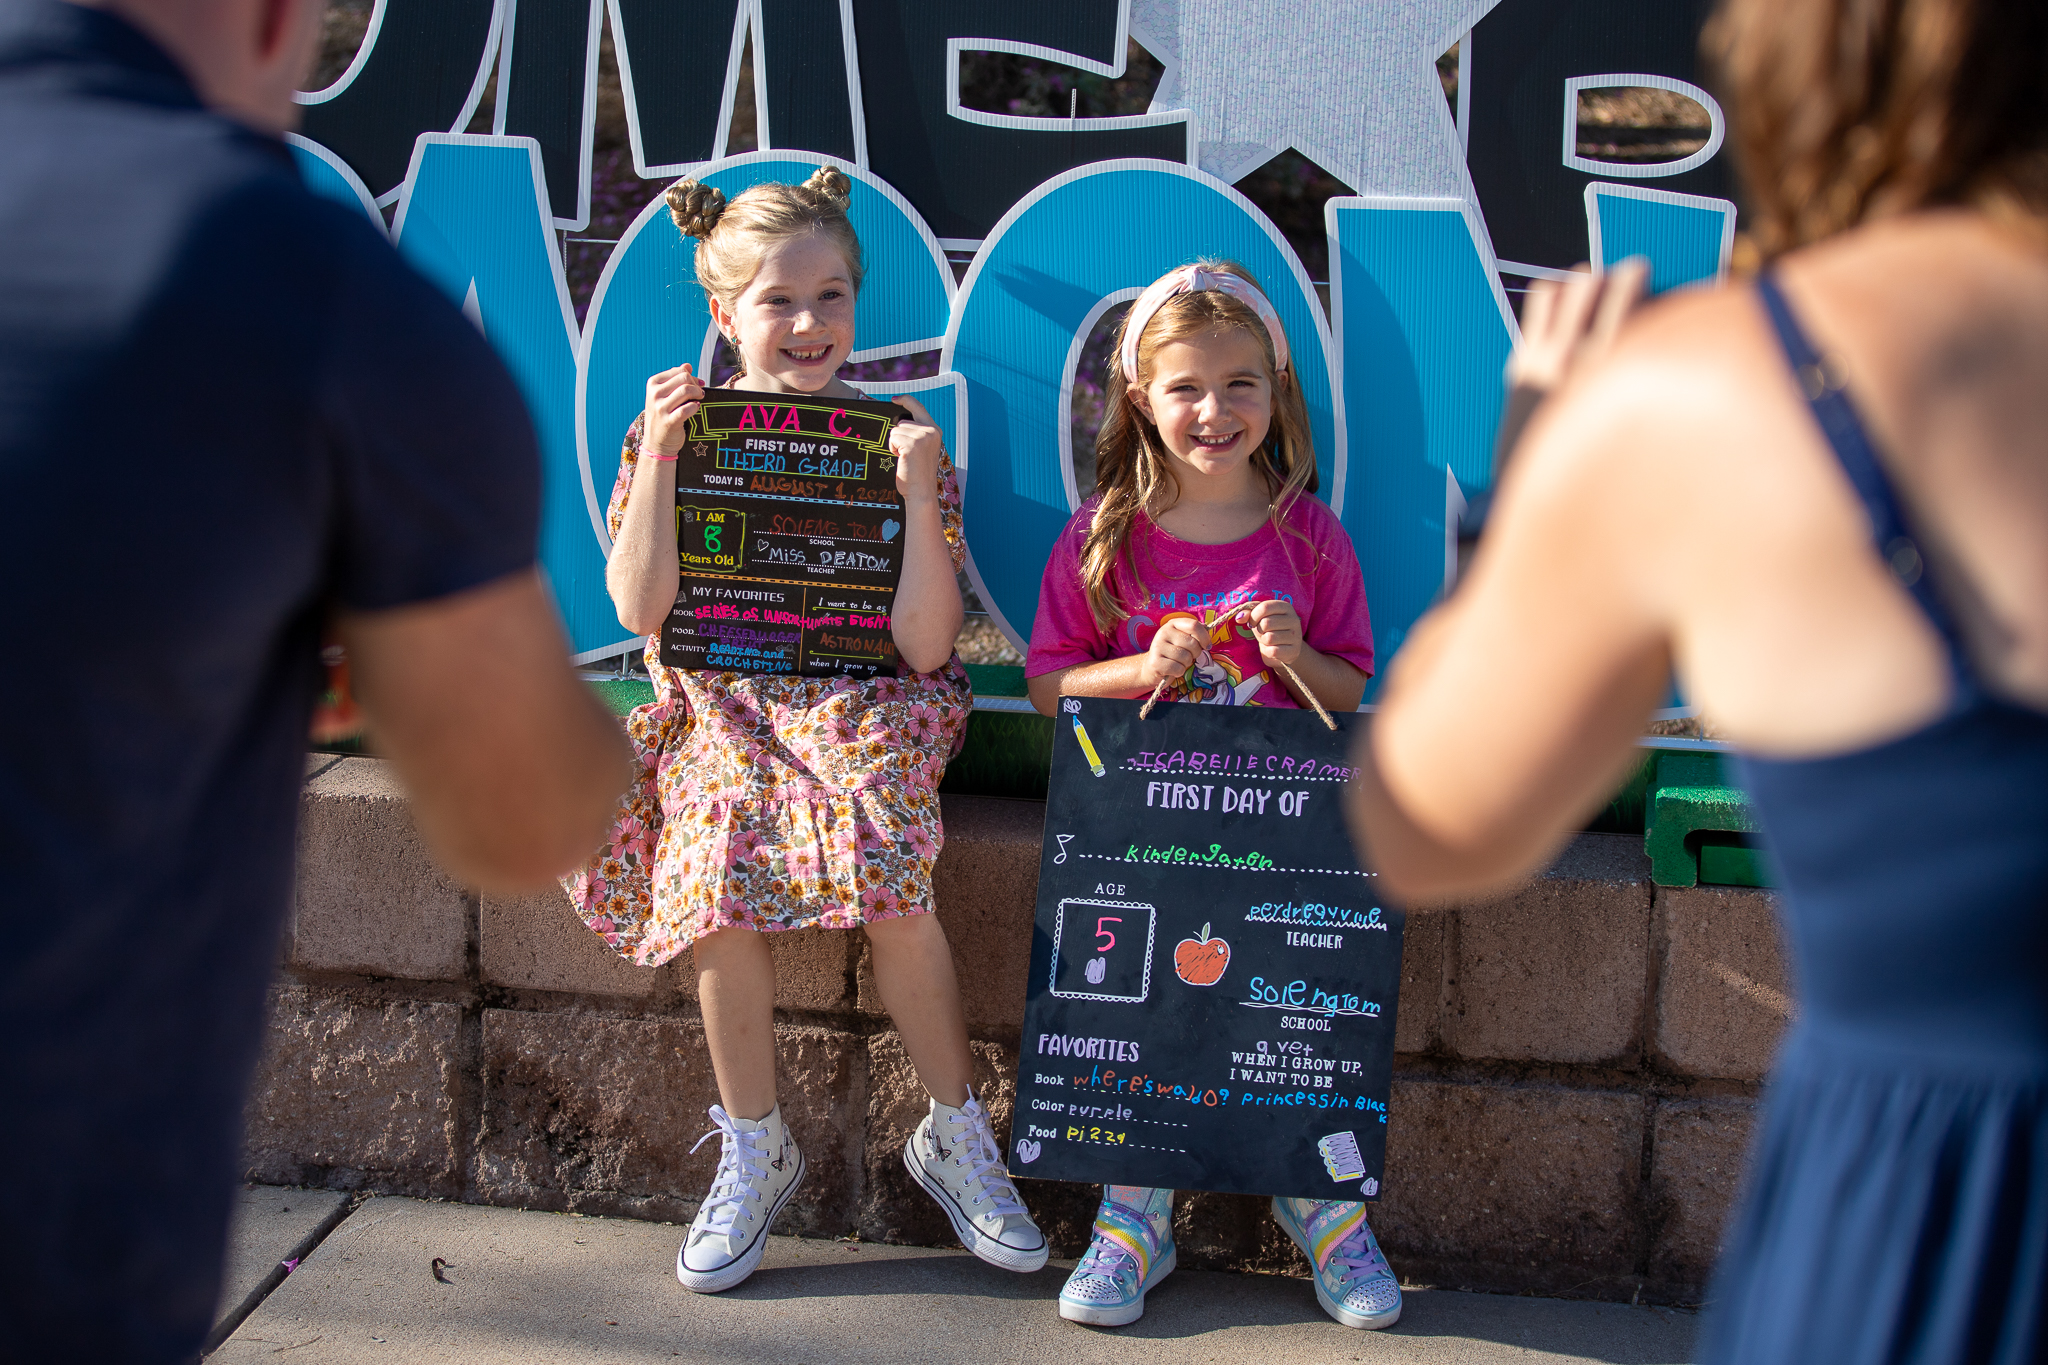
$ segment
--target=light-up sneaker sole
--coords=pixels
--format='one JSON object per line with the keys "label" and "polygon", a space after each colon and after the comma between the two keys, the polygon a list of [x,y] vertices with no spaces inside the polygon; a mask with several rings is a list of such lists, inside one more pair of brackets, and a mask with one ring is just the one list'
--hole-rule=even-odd
{"label": "light-up sneaker sole", "polygon": [[1125,1304],[1095,1304],[1067,1298],[1063,1290],[1059,1303],[1059,1313],[1063,1319],[1091,1326],[1114,1327],[1127,1325],[1143,1317],[1145,1296],[1177,1267],[1177,1248],[1169,1246],[1162,1257],[1155,1262],[1132,1302]]}
{"label": "light-up sneaker sole", "polygon": [[1334,1298],[1325,1287],[1319,1274],[1314,1271],[1314,1256],[1304,1232],[1279,1200],[1275,1198],[1273,1205],[1275,1219],[1309,1260],[1312,1268],[1311,1279],[1319,1305],[1334,1319],[1344,1326],[1362,1330],[1377,1330],[1394,1325],[1401,1317],[1402,1307],[1398,1302],[1392,1310],[1378,1314],[1362,1314],[1348,1308]]}

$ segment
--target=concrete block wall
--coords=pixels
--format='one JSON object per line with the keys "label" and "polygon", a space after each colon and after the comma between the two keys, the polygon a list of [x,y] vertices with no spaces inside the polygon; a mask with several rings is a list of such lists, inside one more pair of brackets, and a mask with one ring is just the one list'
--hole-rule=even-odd
{"label": "concrete block wall", "polygon": [[[1405,948],[1386,1190],[1372,1217],[1391,1262],[1409,1280],[1451,1286],[1689,1302],[1700,1299],[1742,1167],[1759,1081],[1792,1008],[1769,894],[1738,889],[1656,889],[1638,840],[1585,834],[1533,885],[1504,899],[1410,914]],[[448,880],[425,855],[387,765],[356,758],[315,760],[304,792],[298,893],[272,1009],[270,1046],[250,1104],[247,1161],[252,1180],[687,1221],[716,1167],[717,1143],[691,1153],[716,1097],[688,955],[658,969],[632,966],[584,929],[559,896],[483,897]],[[923,1093],[878,1001],[859,932],[805,931],[774,936],[782,1103],[803,1144],[811,1174],[782,1226],[801,1233],[944,1245],[951,1230],[901,1169],[899,1149],[923,1109]],[[956,956],[984,1099],[1006,1138],[1035,897],[1042,805],[988,798],[945,797],[947,840],[936,875],[939,914]],[[1300,1271],[1303,1263],[1256,1198],[1184,1193],[1176,1217],[1182,1261],[1206,1268]],[[1095,1187],[1019,1181],[1059,1254],[1078,1255],[1094,1208]]]}

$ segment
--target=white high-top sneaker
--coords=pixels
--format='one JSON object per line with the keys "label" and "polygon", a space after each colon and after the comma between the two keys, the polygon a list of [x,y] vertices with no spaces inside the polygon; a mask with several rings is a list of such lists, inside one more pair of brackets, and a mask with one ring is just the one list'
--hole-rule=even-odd
{"label": "white high-top sneaker", "polygon": [[1004,1269],[1027,1273],[1043,1268],[1050,1252],[1047,1243],[1026,1209],[998,1155],[985,1112],[970,1092],[966,1105],[956,1108],[931,1100],[929,1112],[907,1142],[903,1159],[911,1175],[945,1212],[964,1246],[980,1259]]}
{"label": "white high-top sneaker", "polygon": [[708,1111],[716,1127],[701,1137],[692,1152],[716,1134],[722,1138],[721,1160],[709,1191],[677,1256],[677,1277],[686,1288],[702,1293],[723,1291],[741,1284],[758,1266],[765,1252],[768,1228],[801,1183],[807,1167],[781,1118],[779,1106],[760,1120],[735,1120],[719,1105]]}

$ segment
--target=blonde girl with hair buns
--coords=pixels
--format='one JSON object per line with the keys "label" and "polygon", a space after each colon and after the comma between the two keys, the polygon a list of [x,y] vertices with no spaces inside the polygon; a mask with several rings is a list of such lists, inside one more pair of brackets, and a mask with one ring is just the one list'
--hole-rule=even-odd
{"label": "blonde girl with hair buns", "polygon": [[[1199,703],[1356,710],[1373,667],[1373,645],[1361,573],[1349,536],[1326,506],[1315,499],[1316,463],[1305,405],[1279,318],[1250,274],[1235,263],[1203,261],[1168,273],[1133,302],[1108,370],[1109,405],[1096,444],[1097,489],[1060,534],[1045,570],[1026,668],[1031,700],[1050,716],[1062,695],[1165,698]],[[1118,1327],[1142,1317],[1145,1294],[1176,1266],[1171,1188],[1106,1185],[1088,1250],[1060,1293],[1061,1317],[1089,1325]],[[1383,1328],[1400,1317],[1401,1293],[1357,1202],[1274,1198],[1273,1216],[1310,1259],[1318,1302],[1338,1321],[1355,1328]]]}
{"label": "blonde girl with hair buns", "polygon": [[[657,699],[628,718],[642,769],[597,857],[565,883],[580,917],[620,954],[647,966],[693,950],[706,1038],[722,1102],[709,1111],[722,1145],[717,1173],[676,1259],[680,1282],[699,1293],[733,1288],[759,1266],[769,1226],[803,1180],[805,1162],[776,1102],[773,963],[765,934],[812,927],[866,931],[877,987],[931,1104],[904,1151],[905,1164],[977,1257],[1007,1270],[1036,1271],[1048,1248],[1001,1164],[987,1116],[970,1089],[971,1059],[951,953],[933,910],[932,867],[943,838],[936,785],[968,719],[972,692],[953,646],[964,619],[956,575],[964,560],[958,483],[936,427],[914,399],[890,436],[905,525],[904,564],[892,614],[898,673],[866,680],[687,671],[662,664],[659,635],[680,587],[673,514],[677,454],[705,388],[685,364],[648,379],[645,408],[627,434],[608,516],[614,543],[606,580],[622,624],[642,634]],[[836,373],[855,348],[855,300],[863,278],[862,249],[846,213],[851,184],[839,170],[823,166],[802,185],[759,184],[734,197],[686,178],[666,192],[677,229],[697,241],[696,270],[716,324],[741,361],[735,388],[861,399]]]}

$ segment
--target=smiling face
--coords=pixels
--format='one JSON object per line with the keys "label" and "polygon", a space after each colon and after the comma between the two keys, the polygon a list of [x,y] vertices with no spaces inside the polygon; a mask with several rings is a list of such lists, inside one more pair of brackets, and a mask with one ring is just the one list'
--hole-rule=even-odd
{"label": "smiling face", "polygon": [[1241,328],[1230,327],[1160,344],[1153,356],[1149,381],[1128,391],[1133,402],[1157,427],[1161,441],[1181,478],[1225,479],[1244,477],[1253,453],[1266,441],[1273,419],[1273,388],[1261,342]]}
{"label": "smiling face", "polygon": [[714,317],[727,338],[736,338],[747,370],[742,383],[749,389],[815,394],[828,386],[853,349],[855,294],[848,262],[838,247],[821,233],[814,232],[777,242],[762,254],[756,275],[728,310],[715,297],[711,300]]}

